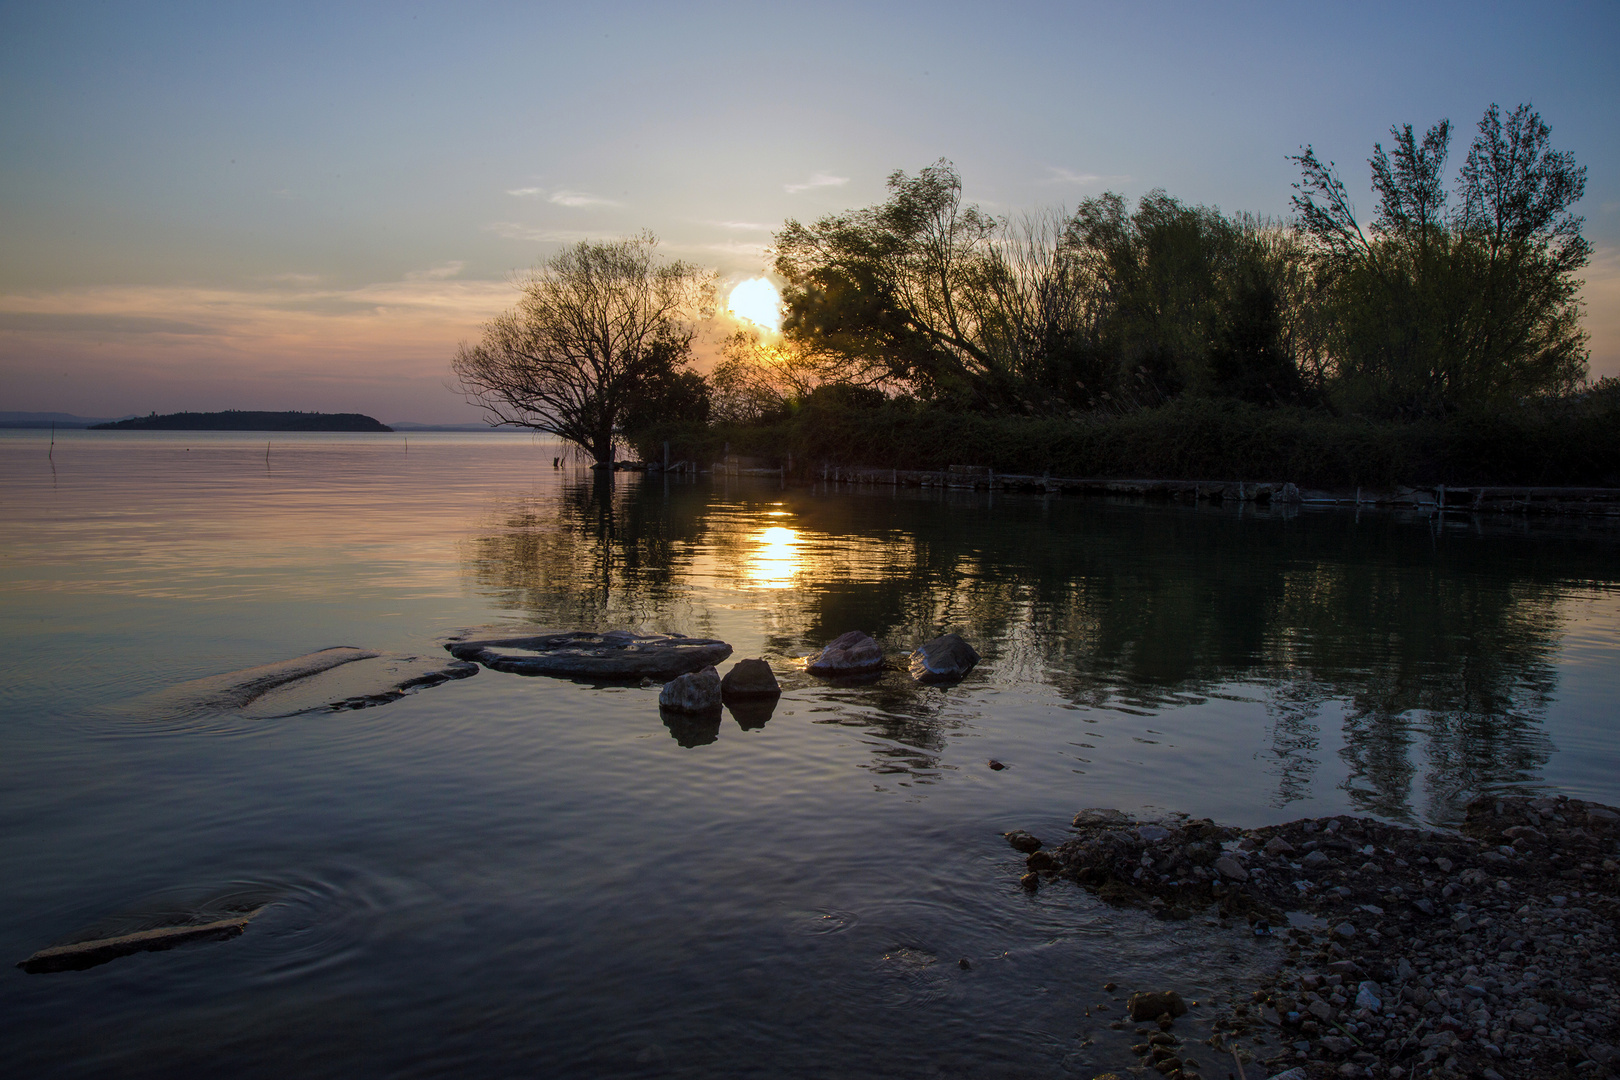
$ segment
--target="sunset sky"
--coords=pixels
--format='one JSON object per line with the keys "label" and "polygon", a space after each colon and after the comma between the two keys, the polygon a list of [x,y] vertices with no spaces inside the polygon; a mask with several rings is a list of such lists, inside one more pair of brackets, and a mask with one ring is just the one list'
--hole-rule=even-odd
{"label": "sunset sky", "polygon": [[478,416],[449,385],[453,349],[514,298],[513,275],[571,241],[654,230],[667,254],[711,266],[732,282],[762,273],[771,232],[789,217],[804,219],[881,200],[887,174],[951,158],[971,200],[998,214],[1065,204],[1111,189],[1133,197],[1158,187],[1186,201],[1282,216],[1296,175],[1286,157],[1307,143],[1337,162],[1369,219],[1366,156],[1393,123],[1455,122],[1454,169],[1487,105],[1532,102],[1589,174],[1582,212],[1598,253],[1586,276],[1593,374],[1620,374],[1620,5],[1592,4],[597,4],[1,4],[0,13],[0,408],[97,416],[223,408],[361,411],[386,421],[463,422]]}

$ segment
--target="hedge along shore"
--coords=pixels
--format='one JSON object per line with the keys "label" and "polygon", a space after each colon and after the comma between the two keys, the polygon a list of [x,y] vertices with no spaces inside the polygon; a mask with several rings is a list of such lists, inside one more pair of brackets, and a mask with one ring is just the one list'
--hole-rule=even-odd
{"label": "hedge along shore", "polygon": [[1604,1080],[1620,1070],[1620,961],[1615,953],[1620,875],[1620,810],[1562,797],[1483,796],[1473,800],[1460,830],[1416,829],[1348,815],[1242,830],[1207,821],[1139,822],[1116,810],[1082,810],[1073,821],[1075,835],[1050,850],[1023,831],[1007,835],[1015,848],[1028,852],[1022,884],[1032,890],[1072,881],[1113,905],[1143,907],[1168,919],[1212,915],[1231,931],[1276,941],[1279,964],[1243,999],[1222,1002],[1203,1047],[1179,1039],[1170,1014],[1138,1029],[1139,1070],[1175,1078],[1289,1076],[1290,1080],[1435,1078],[1439,1080]]}
{"label": "hedge along shore", "polygon": [[663,442],[670,443],[670,460],[708,464],[735,454],[756,457],[798,479],[810,479],[822,467],[940,471],[955,463],[1021,476],[1134,477],[1149,481],[1208,481],[1224,477],[1247,483],[1292,483],[1303,489],[1338,492],[1391,491],[1404,487],[1620,487],[1620,407],[1605,400],[1596,404],[1551,406],[1405,422],[1379,421],[1293,407],[1266,408],[1216,400],[1184,400],[1118,415],[1020,416],[953,412],[900,401],[872,409],[809,403],[791,415],[755,424],[691,425],[673,421],[638,434],[630,441],[645,462],[663,461]]}
{"label": "hedge along shore", "polygon": [[[1567,488],[1407,486],[1391,490],[1324,491],[1299,488],[1296,484],[1213,480],[1154,480],[1103,478],[1078,478],[999,473],[986,467],[951,466],[944,470],[911,470],[845,467],[823,463],[807,470],[811,481],[852,485],[959,489],[1092,496],[1128,496],[1197,502],[1393,508],[1431,512],[1620,517],[1620,488]],[[763,458],[730,455],[709,468],[713,475],[779,477],[789,479],[789,465],[769,466]],[[802,467],[791,474],[798,479],[806,475]]]}

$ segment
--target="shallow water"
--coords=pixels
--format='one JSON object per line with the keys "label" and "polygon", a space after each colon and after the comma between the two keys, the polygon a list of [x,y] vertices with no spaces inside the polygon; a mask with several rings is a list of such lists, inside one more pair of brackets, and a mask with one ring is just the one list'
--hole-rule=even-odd
{"label": "shallow water", "polygon": [[[45,1075],[1078,1075],[1124,1061],[1126,1037],[1086,1014],[1104,980],[1201,992],[1268,955],[1266,944],[1108,909],[1069,887],[1024,896],[1002,830],[1025,827],[1054,842],[1082,806],[1188,814],[1244,825],[1346,811],[1443,824],[1476,792],[1518,786],[1620,803],[1614,704],[1620,697],[1617,534],[1592,525],[1143,505],[957,492],[790,488],[762,481],[594,483],[588,472],[550,468],[556,447],[516,435],[269,436],[181,433],[68,433],[0,432],[0,628],[12,660],[0,690],[0,951],[16,961],[45,946],[269,904],[241,938],[120,959],[84,972],[0,977],[0,1038],[14,1067]],[[653,690],[483,673],[375,709],[278,718],[157,714],[131,701],[178,684],[341,645],[430,656],[451,629],[494,623],[712,634],[775,664],[788,690],[770,718],[725,716],[719,725],[662,721]],[[869,685],[828,686],[792,670],[793,658],[854,627],[898,653],[947,628],[975,641],[985,659],[960,687],[920,690],[896,673]],[[1190,951],[1212,967],[1202,983],[1185,973]]]}

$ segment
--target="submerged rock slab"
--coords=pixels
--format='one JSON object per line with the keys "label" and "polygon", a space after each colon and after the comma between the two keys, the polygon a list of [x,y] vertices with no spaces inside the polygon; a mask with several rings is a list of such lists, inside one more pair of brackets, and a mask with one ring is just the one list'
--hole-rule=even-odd
{"label": "submerged rock slab", "polygon": [[457,659],[479,663],[493,670],[524,675],[623,680],[650,678],[666,680],[714,665],[732,654],[731,645],[715,639],[689,637],[678,634],[637,635],[623,630],[597,633],[579,631],[485,637],[476,635],[494,628],[466,631],[443,646]]}
{"label": "submerged rock slab", "polygon": [[909,667],[913,678],[919,682],[934,683],[955,681],[961,679],[976,665],[980,657],[970,644],[953,632],[932,639],[911,654]]}
{"label": "submerged rock slab", "polygon": [[240,712],[247,718],[267,718],[319,711],[335,712],[362,709],[387,704],[426,688],[476,675],[480,669],[475,663],[441,657],[398,654],[383,654],[326,671],[314,676],[278,687],[257,699]]}
{"label": "submerged rock slab", "polygon": [[179,715],[228,712],[245,708],[272,690],[346,664],[378,657],[379,653],[350,646],[323,649],[290,659],[191,681],[135,699],[131,706],[160,715]]}
{"label": "submerged rock slab", "polygon": [[477,674],[477,665],[465,662],[378,652],[347,646],[324,649],[299,657],[188,682],[130,700],[120,709],[153,720],[179,720],[211,715],[233,715],[248,719],[265,719],[321,710],[337,711],[386,704],[422,688]]}
{"label": "submerged rock slab", "polygon": [[831,676],[868,673],[881,670],[884,664],[883,653],[878,643],[865,633],[858,631],[851,631],[836,638],[816,654],[808,659],[806,669],[811,674]]}
{"label": "submerged rock slab", "polygon": [[31,974],[83,970],[141,951],[161,951],[191,942],[224,940],[240,935],[263,907],[234,916],[205,923],[157,928],[126,934],[55,946],[40,950],[16,965]]}

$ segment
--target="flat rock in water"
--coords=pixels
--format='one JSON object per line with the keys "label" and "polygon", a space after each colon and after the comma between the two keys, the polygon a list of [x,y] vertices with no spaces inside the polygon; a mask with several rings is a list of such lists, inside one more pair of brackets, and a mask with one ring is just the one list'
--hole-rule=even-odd
{"label": "flat rock in water", "polygon": [[826,646],[818,653],[808,659],[806,669],[809,673],[819,675],[832,675],[855,674],[881,670],[884,662],[881,647],[868,635],[859,631],[851,631],[840,636]]}
{"label": "flat rock in water", "polygon": [[721,694],[728,701],[737,698],[762,697],[773,697],[781,695],[781,689],[773,672],[768,663],[762,659],[745,659],[737,662],[721,681]]}
{"label": "flat rock in water", "polygon": [[241,934],[251,920],[264,909],[260,908],[226,918],[199,924],[165,927],[46,948],[38,951],[16,965],[31,974],[84,970],[140,951],[160,951],[191,942],[227,939]]}
{"label": "flat rock in water", "polygon": [[911,654],[909,665],[913,678],[920,682],[949,682],[958,680],[967,674],[980,659],[979,654],[960,636],[950,633],[935,638],[923,645]]}
{"label": "flat rock in water", "polygon": [[693,638],[678,634],[637,635],[623,630],[598,633],[578,631],[499,636],[475,636],[498,628],[465,631],[445,643],[446,650],[459,660],[475,662],[494,670],[516,674],[591,679],[630,680],[646,677],[664,680],[712,666],[732,654],[731,645],[715,639]]}
{"label": "flat rock in water", "polygon": [[120,711],[136,714],[145,719],[174,720],[230,713],[247,719],[264,719],[314,711],[352,709],[384,704],[426,687],[476,674],[477,666],[461,661],[383,653],[345,646],[325,649],[299,657],[193,681],[134,698],[120,706]]}
{"label": "flat rock in water", "polygon": [[698,672],[683,674],[666,684],[660,693],[659,702],[661,709],[687,714],[701,714],[718,713],[722,702],[720,678],[715,668],[709,666]]}

